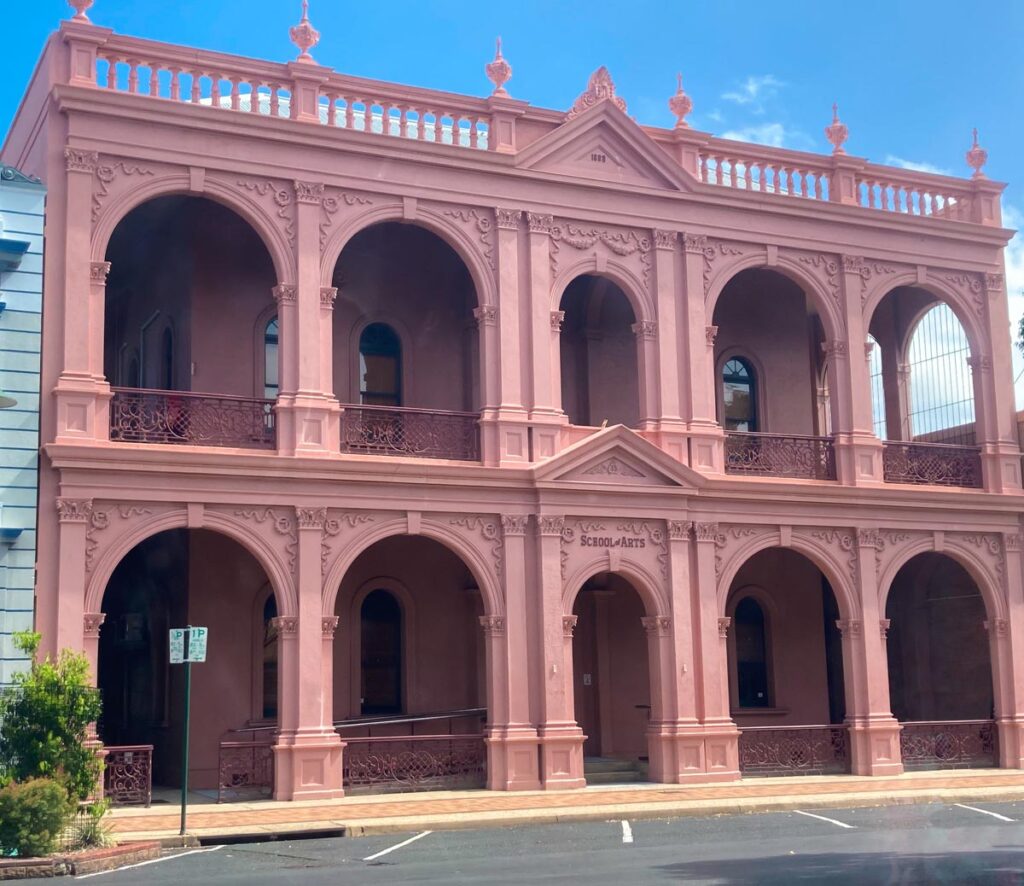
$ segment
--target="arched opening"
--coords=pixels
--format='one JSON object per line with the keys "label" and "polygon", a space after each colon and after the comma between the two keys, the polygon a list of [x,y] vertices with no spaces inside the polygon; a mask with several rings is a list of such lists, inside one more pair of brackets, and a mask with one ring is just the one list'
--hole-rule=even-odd
{"label": "arched opening", "polygon": [[826,328],[811,296],[785,275],[768,269],[750,269],[740,272],[727,283],[716,302],[712,323],[717,329],[715,341],[716,394],[719,420],[726,431],[726,470],[730,473],[815,479],[836,479],[835,458],[831,430],[835,423],[828,391],[830,370],[824,351]]}
{"label": "arched opening", "polygon": [[[885,441],[884,464],[886,481],[961,486],[980,486],[982,481],[975,420],[975,381],[970,365],[971,350],[966,331],[952,308],[921,287],[903,286],[890,291],[877,305],[871,319],[869,341],[876,342],[877,364],[871,363],[873,404],[876,416],[876,433],[881,430]],[[877,420],[878,413],[884,414],[884,423]]]}
{"label": "arched opening", "polygon": [[478,327],[473,313],[479,300],[469,269],[456,251],[437,235],[413,224],[388,222],[370,226],[353,236],[340,255],[332,280],[338,291],[333,317],[334,355],[333,377],[335,393],[343,405],[341,442],[343,451],[387,455],[479,460],[479,412],[481,403]]}
{"label": "arched opening", "polygon": [[485,606],[475,578],[463,560],[445,545],[424,536],[391,536],[372,544],[351,563],[340,584],[334,609],[339,618],[333,652],[333,707],[335,726],[347,745],[343,761],[343,783],[346,790],[438,789],[484,785],[485,778],[484,729],[487,721],[488,693],[486,646],[480,621]]}
{"label": "arched opening", "polygon": [[887,421],[885,408],[886,404],[885,397],[881,348],[874,336],[869,334],[867,338],[867,355],[872,407],[872,425],[875,436],[882,440],[888,439],[887,434]]}
{"label": "arched opening", "polygon": [[116,386],[111,408],[111,440],[273,448],[273,422],[268,423],[264,389],[253,390],[253,379],[262,374],[266,353],[254,351],[251,337],[238,335],[238,328],[253,328],[256,318],[273,304],[272,290],[276,283],[272,259],[257,232],[235,212],[212,200],[193,196],[161,196],[136,207],[119,222],[110,239],[105,258],[111,265],[106,287],[104,325],[104,364],[106,377]]}
{"label": "arched opening", "polygon": [[641,620],[646,614],[643,600],[628,579],[614,573],[603,573],[588,579],[577,596],[572,610],[577,619],[573,632],[572,647],[574,704],[576,721],[587,737],[584,744],[584,771],[588,784],[647,780],[649,759],[647,727],[652,717],[652,702],[648,642]]}
{"label": "arched opening", "polygon": [[639,423],[641,410],[638,365],[637,336],[633,328],[637,318],[626,294],[616,283],[604,277],[589,274],[576,277],[565,289],[558,307],[563,314],[560,337],[561,405],[572,425],[597,426],[619,424],[634,428]]}
{"label": "arched opening", "polygon": [[846,699],[839,606],[828,579],[809,558],[791,549],[776,547],[755,553],[740,568],[731,583],[725,611],[730,620],[727,644],[731,714],[740,730],[740,770],[746,775],[793,775],[849,772],[850,758],[845,725]]}
{"label": "arched opening", "polygon": [[[277,644],[273,621],[278,609],[266,574],[253,555],[232,539],[210,530],[173,529],[149,537],[130,550],[114,570],[103,594],[102,611],[107,614],[99,635],[98,684],[103,697],[103,714],[97,728],[105,746],[153,745],[153,784],[165,787],[180,786],[184,680],[183,666],[169,663],[168,631],[192,624],[210,629],[206,662],[193,665],[189,775],[191,789],[215,797],[221,782],[221,741],[259,739],[264,757],[269,758],[277,710]],[[270,781],[255,787],[270,789]]]}
{"label": "arched opening", "polygon": [[997,765],[993,676],[984,600],[973,578],[964,567],[948,555],[930,552],[917,555],[900,568],[889,590],[886,607],[890,701],[893,714],[902,724],[901,743],[904,766],[910,769],[946,768]]}

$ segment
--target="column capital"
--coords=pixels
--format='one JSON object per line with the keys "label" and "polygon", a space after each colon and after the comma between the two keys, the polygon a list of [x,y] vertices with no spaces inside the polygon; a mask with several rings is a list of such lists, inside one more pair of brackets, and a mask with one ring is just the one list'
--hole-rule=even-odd
{"label": "column capital", "polygon": [[493,636],[502,636],[505,632],[505,618],[501,616],[488,615],[478,616],[479,623],[486,635]]}
{"label": "column capital", "polygon": [[882,641],[886,641],[888,632],[891,625],[891,619],[887,618],[883,618],[879,620],[880,638]]}
{"label": "column capital", "polygon": [[821,347],[823,354],[828,358],[833,360],[840,359],[845,359],[848,355],[848,346],[845,340],[832,339],[822,342]]}
{"label": "column capital", "polygon": [[566,638],[573,638],[573,633],[578,621],[578,616],[574,615],[564,615],[562,619],[563,636]]}
{"label": "column capital", "polygon": [[553,219],[553,215],[541,213],[527,213],[528,228],[531,233],[539,233],[550,234],[554,223]]}
{"label": "column capital", "polygon": [[71,147],[65,147],[64,152],[66,163],[66,170],[69,172],[77,172],[86,173],[90,175],[94,174],[99,162],[99,156],[97,152],[84,150]]}
{"label": "column capital", "polygon": [[86,499],[58,498],[56,502],[59,523],[85,523],[90,520],[93,510],[93,499]]}
{"label": "column capital", "polygon": [[655,248],[659,250],[674,250],[678,237],[678,232],[674,231],[656,229],[653,231]]}
{"label": "column capital", "polygon": [[690,523],[686,521],[681,521],[669,520],[667,524],[669,539],[676,541],[688,541],[691,536]]}
{"label": "column capital", "polygon": [[104,262],[90,262],[90,279],[93,284],[98,285],[105,286],[111,266],[110,262],[102,261]]}
{"label": "column capital", "polygon": [[504,536],[524,536],[526,532],[529,519],[529,515],[502,515],[501,519]]}
{"label": "column capital", "polygon": [[671,618],[667,616],[646,616],[640,618],[646,634],[649,636],[661,637],[668,636],[671,625]]}
{"label": "column capital", "polygon": [[561,538],[564,531],[564,516],[538,515],[536,519],[537,523],[538,533],[542,536],[552,536]]}
{"label": "column capital", "polygon": [[715,325],[705,326],[705,337],[706,343],[709,348],[713,348],[715,344],[716,339],[719,329],[719,327]]}
{"label": "column capital", "polygon": [[561,331],[565,316],[565,312],[560,310],[551,311],[550,318],[550,323],[552,331],[557,332],[561,332]]}
{"label": "column capital", "polygon": [[306,204],[319,205],[322,203],[324,194],[324,183],[296,181],[293,182],[295,194],[296,202],[300,204]]}
{"label": "column capital", "polygon": [[295,510],[297,527],[301,530],[323,530],[326,522],[327,514],[326,508],[318,508],[296,507]]}
{"label": "column capital", "polygon": [[473,310],[473,315],[479,325],[484,326],[493,326],[497,324],[498,308],[494,305],[481,305]]}
{"label": "column capital", "polygon": [[282,283],[274,287],[272,291],[275,299],[279,305],[287,303],[292,303],[296,302],[297,294],[297,288],[295,285]]}
{"label": "column capital", "polygon": [[86,612],[83,616],[83,629],[84,637],[88,639],[94,639],[99,637],[101,625],[105,622],[105,613],[101,612],[95,613]]}
{"label": "column capital", "polygon": [[657,322],[650,320],[642,320],[631,325],[631,329],[638,339],[649,340],[653,340],[657,338]]}
{"label": "column capital", "polygon": [[707,235],[702,234],[684,233],[683,235],[684,249],[686,253],[703,255],[708,248],[708,240]]}
{"label": "column capital", "polygon": [[278,616],[269,620],[270,625],[272,629],[276,630],[278,634],[284,637],[294,638],[297,632],[298,626],[298,618],[293,616]]}
{"label": "column capital", "polygon": [[496,226],[500,229],[518,231],[524,213],[520,210],[516,210],[503,208],[495,208],[495,212]]}
{"label": "column capital", "polygon": [[836,626],[845,640],[847,637],[856,638],[861,636],[863,626],[861,620],[851,619],[840,619],[835,622]]}
{"label": "column capital", "polygon": [[692,527],[693,537],[697,542],[710,543],[717,543],[719,532],[719,525],[715,522],[693,522]]}
{"label": "column capital", "polygon": [[333,309],[338,292],[338,287],[322,287],[320,290],[320,299],[322,307],[329,310]]}
{"label": "column capital", "polygon": [[719,617],[717,621],[718,631],[719,637],[723,639],[727,639],[729,629],[732,623],[732,617]]}
{"label": "column capital", "polygon": [[339,622],[339,616],[321,616],[321,628],[323,639],[333,639]]}

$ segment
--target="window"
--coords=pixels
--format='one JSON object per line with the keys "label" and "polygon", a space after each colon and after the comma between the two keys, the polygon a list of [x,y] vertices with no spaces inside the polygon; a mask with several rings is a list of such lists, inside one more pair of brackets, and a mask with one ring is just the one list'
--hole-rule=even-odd
{"label": "window", "polygon": [[275,596],[270,592],[263,607],[262,632],[262,693],[261,712],[264,719],[272,720],[278,718],[278,652],[279,648],[278,633],[273,620],[278,616]]}
{"label": "window", "polygon": [[886,415],[884,384],[881,349],[876,339],[870,333],[867,337],[867,342],[870,347],[868,352],[869,376],[872,398],[872,412],[874,433],[881,440],[887,439]]}
{"label": "window", "polygon": [[744,359],[737,357],[727,361],[722,370],[724,426],[727,431],[755,432],[758,430],[757,421],[755,378],[752,368]]}
{"label": "window", "polygon": [[279,391],[279,362],[278,355],[279,345],[278,318],[274,317],[267,323],[264,336],[264,399],[276,399]]}
{"label": "window", "polygon": [[392,594],[382,589],[375,589],[365,599],[361,608],[361,711],[363,715],[393,714],[402,712],[402,614],[398,602]]}
{"label": "window", "polygon": [[374,323],[367,326],[361,334],[359,344],[360,402],[365,405],[401,406],[401,343],[396,333],[390,326],[380,323]]}
{"label": "window", "polygon": [[746,597],[739,602],[735,609],[733,617],[737,673],[738,703],[740,708],[771,707],[769,687],[766,620],[761,606],[752,597]]}

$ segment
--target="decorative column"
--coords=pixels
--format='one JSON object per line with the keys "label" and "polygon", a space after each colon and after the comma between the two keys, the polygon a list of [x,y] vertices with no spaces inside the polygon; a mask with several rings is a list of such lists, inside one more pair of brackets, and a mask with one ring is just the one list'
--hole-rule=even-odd
{"label": "decorative column", "polygon": [[660,447],[683,464],[688,461],[685,430],[685,423],[682,418],[683,395],[688,399],[688,392],[683,392],[681,384],[683,376],[680,360],[680,337],[682,333],[684,309],[678,298],[676,245],[679,237],[675,231],[655,230],[653,240],[655,245],[654,262],[658,323],[657,354],[657,369],[659,400],[655,413]]}
{"label": "decorative column", "polygon": [[[104,292],[109,263],[91,263],[91,231],[90,226],[93,180],[99,160],[97,152],[68,147],[64,151],[66,163],[66,177],[62,208],[59,195],[50,201],[47,212],[60,221],[64,237],[62,272],[47,281],[48,290],[55,296],[54,303],[63,314],[63,351],[61,369],[55,388],[56,422],[56,442],[109,439],[109,414],[110,388],[104,376],[103,353],[104,316]],[[49,246],[60,249],[60,240],[55,238]]]}
{"label": "decorative column", "polygon": [[529,294],[530,342],[532,389],[529,396],[533,460],[548,458],[560,449],[561,427],[567,424],[567,419],[561,407],[560,361],[559,345],[561,318],[556,324],[552,303],[550,257],[550,234],[554,219],[550,214],[527,213],[529,233]]}
{"label": "decorative column", "polygon": [[694,678],[697,688],[697,712],[703,728],[705,780],[725,781],[739,779],[738,730],[731,717],[729,708],[727,640],[731,619],[719,615],[715,554],[719,531],[717,523],[694,522],[693,526],[694,554],[693,582],[690,589],[693,612],[697,621],[693,628],[696,641]]}
{"label": "decorative column", "polygon": [[[101,626],[105,619],[105,613],[85,613],[83,620],[83,636],[84,652],[89,663],[90,683],[95,687],[98,683],[98,649]],[[98,735],[95,721],[86,726],[86,736],[83,746],[89,749],[104,762],[108,753]],[[104,795],[104,778],[101,770],[97,779],[95,790],[96,799],[102,799]]]}
{"label": "decorative column", "polygon": [[888,665],[885,639],[889,624],[880,611],[877,578],[877,556],[884,543],[877,528],[859,529],[857,534],[856,567],[851,577],[855,580],[861,618],[842,619],[836,622],[842,637],[843,664],[846,690],[846,722],[849,734],[852,773],[859,775],[895,775],[903,771],[900,749],[900,726],[891,713],[889,691]]}
{"label": "decorative column", "polygon": [[1004,580],[1005,586],[1002,590],[1007,601],[1006,618],[990,618],[985,622],[988,630],[994,685],[995,714],[998,737],[999,765],[1004,768],[1024,768],[1024,557],[1022,553],[1022,535],[1018,532],[1003,533],[1001,540],[1005,558]]}
{"label": "decorative column", "polygon": [[282,454],[312,456],[330,456],[339,451],[340,410],[332,392],[332,355],[331,316],[335,291],[320,286],[320,225],[324,187],[322,183],[295,181],[296,213],[295,257],[296,261],[296,285],[281,284],[274,292],[278,299],[281,348],[281,389],[277,404],[278,448]]}
{"label": "decorative column", "polygon": [[658,425],[659,405],[659,375],[657,347],[658,343],[658,324],[652,320],[643,320],[631,325],[631,329],[636,338],[636,348],[638,360],[638,377],[639,383],[640,427],[645,430],[656,430]]}
{"label": "decorative column", "polygon": [[652,781],[675,783],[675,750],[673,742],[675,705],[674,690],[674,675],[672,641],[672,619],[668,616],[646,616],[641,619],[647,639],[651,700],[651,713],[646,731],[649,759],[649,776]]}
{"label": "decorative column", "polygon": [[[58,519],[57,584],[55,593],[38,594],[35,628],[42,636],[40,654],[54,656],[62,649],[88,652],[89,645],[86,641],[85,600],[85,574],[87,534],[93,515],[93,501],[89,499],[58,498],[56,503]],[[95,659],[91,659],[91,664],[95,675]]]}
{"label": "decorative column", "polygon": [[505,616],[487,615],[480,618],[487,642],[489,716],[487,733],[488,755],[488,787],[501,790],[535,790],[540,788],[537,730],[531,723],[529,701],[530,650],[527,633],[528,611],[526,533],[529,517],[524,515],[502,515]]}
{"label": "decorative column", "polygon": [[536,695],[540,702],[540,727],[538,731],[541,754],[540,780],[546,790],[585,787],[583,768],[583,734],[575,720],[573,704],[572,633],[577,617],[563,613],[561,555],[564,516],[539,515],[537,519],[537,544],[535,594],[533,605],[537,607],[536,623],[540,630],[542,665]]}
{"label": "decorative column", "polygon": [[333,694],[333,676],[334,668],[333,651],[335,635],[339,622],[339,616],[321,616],[322,645],[321,660],[322,707],[321,722],[329,726],[334,723]]}
{"label": "decorative column", "polygon": [[[322,569],[320,552],[327,509],[296,508],[296,584],[297,616],[278,620],[282,645],[282,709],[280,727],[275,748],[275,799],[322,799],[342,796],[342,743],[326,714],[330,706],[324,671],[330,662],[325,662],[325,629],[321,598]],[[327,626],[333,632],[336,621]]]}
{"label": "decorative column", "polygon": [[683,414],[690,437],[689,448],[689,465],[704,472],[724,473],[724,434],[716,418],[715,382],[713,368],[713,335],[709,332],[712,319],[706,312],[704,276],[706,253],[710,248],[705,235],[684,234],[683,275],[684,288],[682,302],[685,306],[684,353],[685,378],[689,379],[689,397],[685,398]]}

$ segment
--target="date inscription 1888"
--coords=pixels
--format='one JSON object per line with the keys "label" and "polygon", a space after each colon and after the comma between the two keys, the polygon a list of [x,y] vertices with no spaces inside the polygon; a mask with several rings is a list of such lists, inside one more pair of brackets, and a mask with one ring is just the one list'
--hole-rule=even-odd
{"label": "date inscription 1888", "polygon": [[580,545],[584,547],[615,548],[630,548],[637,549],[646,547],[647,539],[642,537],[616,536],[599,536],[584,534],[580,534]]}

